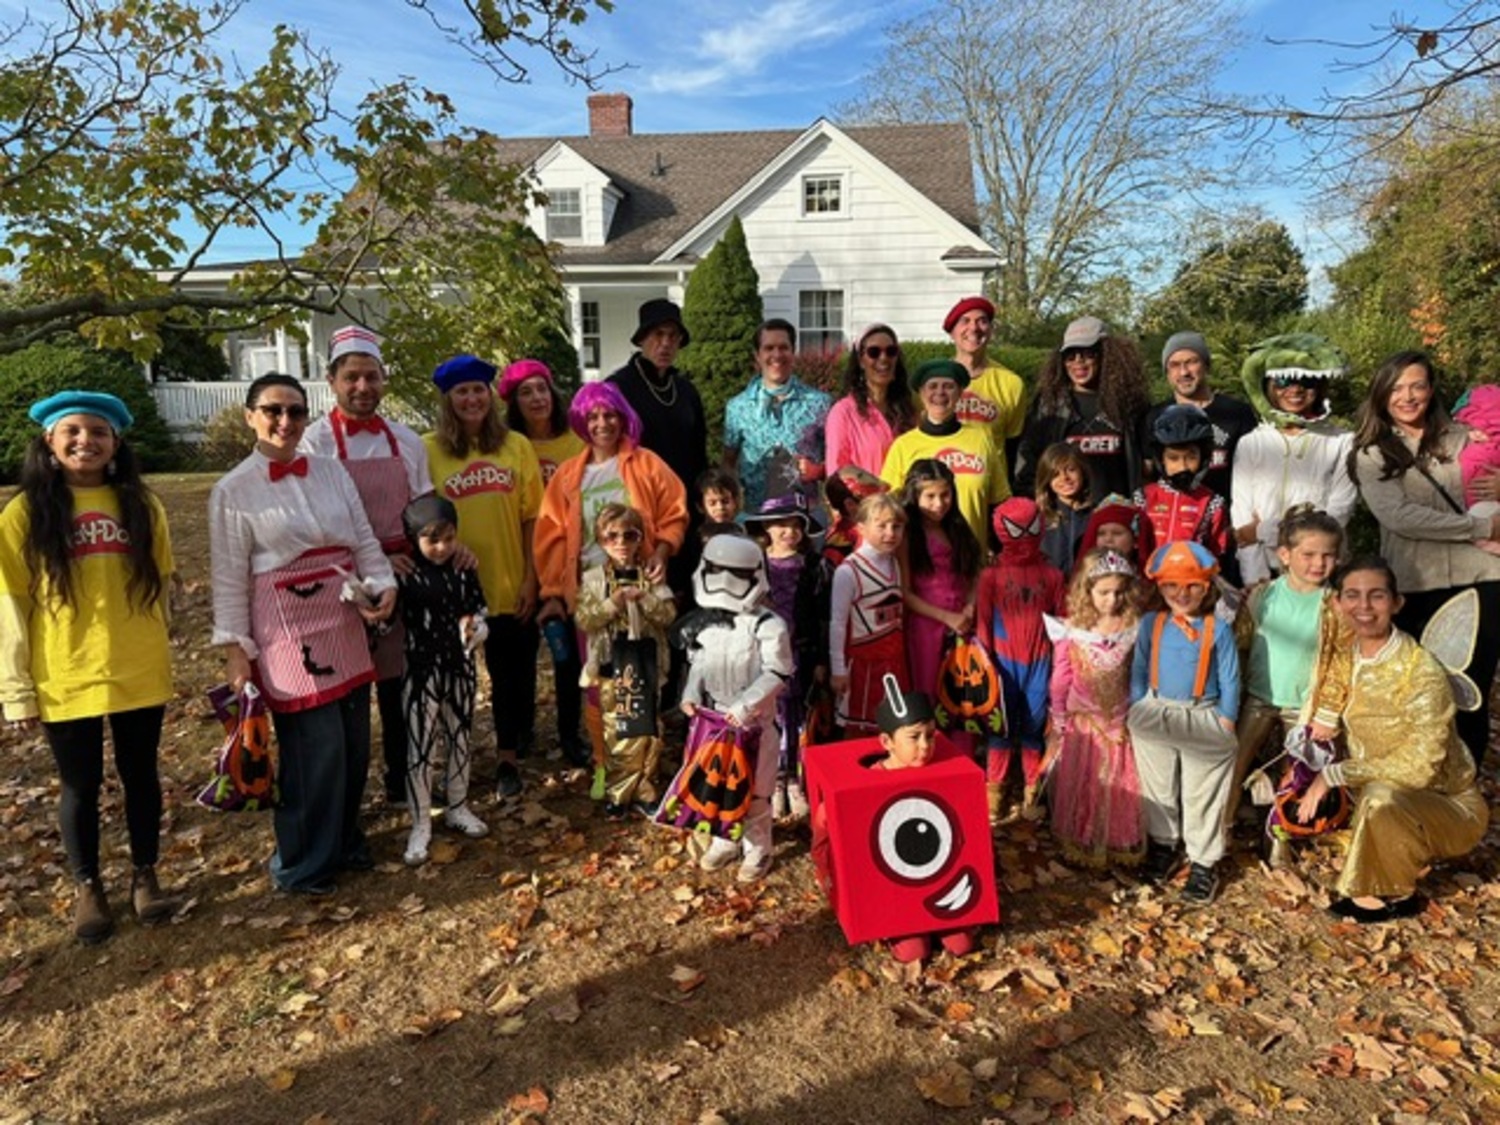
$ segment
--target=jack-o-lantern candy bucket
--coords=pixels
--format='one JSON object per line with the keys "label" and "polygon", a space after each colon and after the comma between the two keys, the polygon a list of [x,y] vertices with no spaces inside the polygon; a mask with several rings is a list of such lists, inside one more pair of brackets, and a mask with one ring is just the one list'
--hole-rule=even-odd
{"label": "jack-o-lantern candy bucket", "polygon": [[700,707],[694,714],[689,727],[683,765],[670,784],[654,818],[663,825],[736,840],[740,838],[753,795],[754,779],[761,729],[730,726],[722,714]]}
{"label": "jack-o-lantern candy bucket", "polygon": [[941,728],[950,731],[967,731],[977,734],[1004,734],[1005,716],[1000,677],[991,657],[977,637],[960,635],[949,631],[945,636],[943,657],[940,661],[936,689],[936,717]]}
{"label": "jack-o-lantern candy bucket", "polygon": [[197,797],[199,803],[217,811],[255,811],[275,808],[279,795],[276,779],[276,758],[271,742],[270,722],[264,699],[254,684],[247,683],[238,694],[227,684],[218,685],[208,692],[209,699],[226,732],[216,756],[215,775]]}

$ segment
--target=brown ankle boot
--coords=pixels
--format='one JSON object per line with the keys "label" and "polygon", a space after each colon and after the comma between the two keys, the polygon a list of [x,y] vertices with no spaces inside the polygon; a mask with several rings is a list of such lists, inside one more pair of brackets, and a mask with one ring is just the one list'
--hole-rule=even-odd
{"label": "brown ankle boot", "polygon": [[133,906],[137,918],[143,925],[152,926],[167,921],[176,909],[174,900],[164,895],[159,885],[153,866],[137,867],[133,872],[131,893]]}
{"label": "brown ankle boot", "polygon": [[101,881],[97,878],[81,881],[77,886],[77,900],[75,912],[74,934],[85,945],[96,945],[109,937],[113,929],[113,921]]}
{"label": "brown ankle boot", "polygon": [[1029,822],[1041,821],[1045,814],[1045,809],[1040,800],[1037,786],[1026,786],[1024,790],[1023,801],[1020,814],[1023,819]]}
{"label": "brown ankle boot", "polygon": [[1002,790],[1001,784],[997,782],[986,782],[986,795],[989,824],[992,829],[999,827],[1001,822]]}

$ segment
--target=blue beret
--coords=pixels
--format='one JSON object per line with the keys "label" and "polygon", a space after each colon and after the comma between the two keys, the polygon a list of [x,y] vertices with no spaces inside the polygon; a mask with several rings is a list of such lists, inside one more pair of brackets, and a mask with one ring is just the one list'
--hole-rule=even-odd
{"label": "blue beret", "polygon": [[469,354],[461,354],[450,359],[439,365],[433,373],[432,380],[441,393],[446,394],[455,387],[465,383],[476,382],[492,385],[498,372],[495,366]]}
{"label": "blue beret", "polygon": [[59,420],[69,415],[84,414],[100,417],[109,423],[116,433],[122,432],[133,424],[133,417],[125,403],[114,395],[102,392],[65,390],[32,404],[28,411],[29,417],[49,432]]}

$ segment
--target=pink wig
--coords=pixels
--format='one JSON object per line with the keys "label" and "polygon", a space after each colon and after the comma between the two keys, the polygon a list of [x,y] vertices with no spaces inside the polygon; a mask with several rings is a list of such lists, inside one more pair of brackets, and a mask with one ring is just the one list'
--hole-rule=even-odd
{"label": "pink wig", "polygon": [[573,398],[568,411],[569,424],[574,433],[588,443],[587,418],[591,411],[602,408],[614,411],[621,417],[627,439],[634,446],[639,444],[642,425],[639,417],[616,386],[610,381],[589,382],[579,389]]}

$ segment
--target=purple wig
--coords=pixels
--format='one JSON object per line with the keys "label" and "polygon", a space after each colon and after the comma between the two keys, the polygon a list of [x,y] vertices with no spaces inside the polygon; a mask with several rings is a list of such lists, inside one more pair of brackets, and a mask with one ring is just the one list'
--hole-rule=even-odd
{"label": "purple wig", "polygon": [[568,411],[569,424],[574,433],[588,444],[587,419],[591,411],[602,408],[613,411],[622,418],[625,434],[632,446],[639,445],[642,424],[639,417],[616,386],[605,380],[584,384],[574,395]]}

